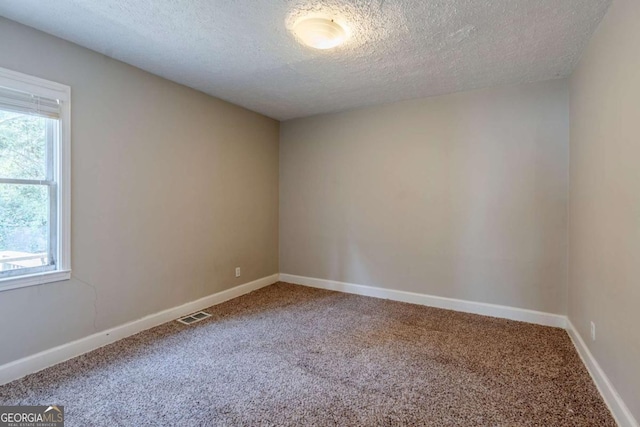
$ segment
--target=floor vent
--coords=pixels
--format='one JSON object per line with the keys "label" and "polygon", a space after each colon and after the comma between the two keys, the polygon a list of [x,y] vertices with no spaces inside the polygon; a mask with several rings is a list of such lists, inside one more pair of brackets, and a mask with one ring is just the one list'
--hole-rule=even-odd
{"label": "floor vent", "polygon": [[199,311],[201,312],[194,313],[184,317],[177,319],[177,321],[186,325],[190,325],[194,323],[198,322],[211,316],[212,315],[203,311]]}

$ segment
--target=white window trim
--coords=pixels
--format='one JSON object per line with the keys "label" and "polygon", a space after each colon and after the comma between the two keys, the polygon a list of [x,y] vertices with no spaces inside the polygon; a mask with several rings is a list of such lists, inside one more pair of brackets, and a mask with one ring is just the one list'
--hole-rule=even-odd
{"label": "white window trim", "polygon": [[60,113],[60,146],[56,174],[58,184],[58,227],[57,231],[58,257],[56,270],[34,274],[0,279],[0,292],[3,291],[71,279],[71,206],[70,199],[71,123],[71,88],[65,85],[7,69],[0,68],[0,86],[7,87],[27,92],[34,95],[62,101],[62,105]]}

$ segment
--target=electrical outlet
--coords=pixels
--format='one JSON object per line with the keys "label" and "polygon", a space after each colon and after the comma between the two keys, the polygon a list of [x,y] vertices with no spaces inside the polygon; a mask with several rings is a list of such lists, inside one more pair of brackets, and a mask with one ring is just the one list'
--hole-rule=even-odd
{"label": "electrical outlet", "polygon": [[596,326],[594,322],[592,320],[590,323],[591,328],[590,329],[591,337],[592,341],[595,341],[596,339]]}
{"label": "electrical outlet", "polygon": [[240,277],[241,275],[241,269],[240,267],[236,267],[235,272],[235,277]]}

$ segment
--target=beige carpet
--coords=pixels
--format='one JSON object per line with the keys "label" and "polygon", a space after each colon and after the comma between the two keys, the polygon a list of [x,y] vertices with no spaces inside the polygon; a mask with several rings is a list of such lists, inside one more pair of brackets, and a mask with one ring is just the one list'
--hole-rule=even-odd
{"label": "beige carpet", "polygon": [[1,387],[1,404],[64,404],[68,426],[218,426],[253,425],[380,426],[615,426],[614,422],[564,330],[279,283],[207,310],[214,316],[192,326],[171,322]]}

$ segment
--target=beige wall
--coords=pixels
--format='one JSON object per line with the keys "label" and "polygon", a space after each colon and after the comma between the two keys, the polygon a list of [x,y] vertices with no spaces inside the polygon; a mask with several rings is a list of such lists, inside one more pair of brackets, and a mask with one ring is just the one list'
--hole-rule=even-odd
{"label": "beige wall", "polygon": [[[585,340],[590,349],[636,418],[640,420],[640,149],[640,21],[640,3],[636,0],[615,0],[598,29],[570,82],[571,101],[570,224],[570,251],[569,318]],[[596,342],[590,340],[589,321],[596,322]]]}
{"label": "beige wall", "polygon": [[300,275],[565,314],[566,310],[566,264],[568,145],[568,81],[554,81],[443,96],[285,122],[281,124],[280,163],[280,272]]}
{"label": "beige wall", "polygon": [[[639,334],[640,268],[640,119],[640,52],[635,45],[640,37],[640,8],[635,0],[615,0],[570,82],[571,144],[569,223],[569,297],[566,301],[568,89],[564,80],[492,89],[412,101],[286,122],[281,125],[280,174],[280,271],[288,273],[561,313],[568,307],[568,315],[636,417],[640,418]],[[0,293],[0,364],[5,363],[278,271],[278,122],[162,79],[67,42],[0,18],[0,66],[71,85],[73,93],[72,208],[73,280]],[[597,323],[597,342],[589,341],[589,323]],[[235,266],[244,268],[240,280],[232,275]]]}
{"label": "beige wall", "polygon": [[[70,85],[72,89],[72,256],[73,280],[0,293],[0,364],[181,304],[278,271],[278,122],[165,80],[65,41],[0,18],[0,66]],[[241,266],[243,273],[238,280],[234,276],[234,267]]]}

